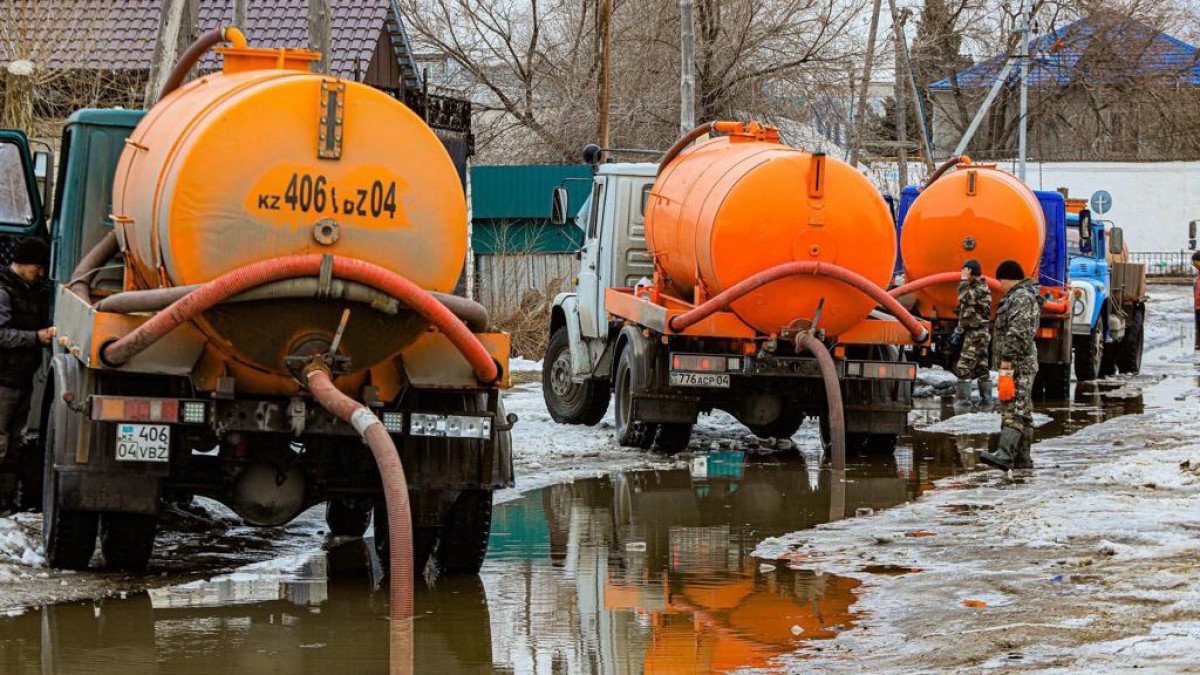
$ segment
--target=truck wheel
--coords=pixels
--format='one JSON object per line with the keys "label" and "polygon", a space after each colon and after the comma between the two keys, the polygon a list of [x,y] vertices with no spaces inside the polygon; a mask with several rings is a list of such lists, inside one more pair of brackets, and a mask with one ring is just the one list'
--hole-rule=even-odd
{"label": "truck wheel", "polygon": [[684,423],[664,423],[659,425],[656,441],[656,446],[660,451],[671,454],[677,453],[687,449],[693,429],[693,425]]}
{"label": "truck wheel", "polygon": [[1117,346],[1116,355],[1116,364],[1122,373],[1132,375],[1140,374],[1144,342],[1144,306],[1136,305],[1132,311],[1129,324],[1126,329],[1125,336]]}
{"label": "truck wheel", "polygon": [[1039,370],[1035,378],[1033,389],[1036,396],[1043,400],[1061,401],[1070,399],[1070,366],[1066,364],[1040,364]]}
{"label": "truck wheel", "polygon": [[[1081,382],[1095,380],[1100,372],[1103,353],[1103,333],[1099,322],[1088,335],[1073,337],[1073,358],[1077,380]],[[1104,320],[1102,316],[1100,323]]]}
{"label": "truck wheel", "polygon": [[493,503],[491,490],[472,489],[462,491],[453,504],[442,528],[440,542],[436,555],[438,569],[447,574],[477,574],[482,566],[488,547]]}
{"label": "truck wheel", "polygon": [[622,446],[647,449],[652,446],[657,430],[657,425],[644,423],[633,419],[633,390],[642,388],[642,380],[644,369],[636,367],[634,363],[635,357],[632,348],[624,348],[621,353],[615,373],[614,383],[615,387],[615,425],[618,443]]}
{"label": "truck wheel", "polygon": [[[440,528],[427,526],[413,526],[413,561],[414,579],[422,578],[431,554],[438,541]],[[389,568],[388,563],[390,552],[390,545],[388,533],[388,519],[384,501],[381,497],[374,507],[374,539],[373,544],[377,558],[385,576]]]}
{"label": "truck wheel", "polygon": [[758,425],[747,425],[747,427],[756,437],[764,439],[790,439],[799,429],[803,425],[804,417],[801,413],[793,414],[783,413],[770,423]]}
{"label": "truck wheel", "polygon": [[106,569],[138,573],[145,571],[153,551],[157,520],[155,515],[136,513],[104,513],[101,518],[100,541]]}
{"label": "truck wheel", "polygon": [[329,528],[330,534],[334,536],[359,537],[363,536],[370,521],[372,513],[372,507],[369,503],[364,505],[354,500],[343,498],[330,499],[327,505],[326,522]]}
{"label": "truck wheel", "polygon": [[593,426],[602,420],[609,406],[610,386],[606,381],[594,379],[581,383],[572,381],[569,338],[567,328],[562,326],[552,334],[545,353],[543,372],[543,393],[548,410],[555,422]]}
{"label": "truck wheel", "polygon": [[1119,343],[1112,343],[1103,345],[1101,362],[1098,374],[1099,378],[1105,378],[1113,376],[1117,373],[1117,352],[1119,347]]}
{"label": "truck wheel", "polygon": [[62,420],[63,414],[54,415],[66,404],[55,401],[51,419],[55,422],[46,427],[46,456],[44,464],[43,497],[43,540],[48,566],[57,569],[86,570],[94,552],[98,531],[98,514],[94,512],[66,511],[57,506],[59,484],[54,466],[55,450],[60,438],[56,430]]}

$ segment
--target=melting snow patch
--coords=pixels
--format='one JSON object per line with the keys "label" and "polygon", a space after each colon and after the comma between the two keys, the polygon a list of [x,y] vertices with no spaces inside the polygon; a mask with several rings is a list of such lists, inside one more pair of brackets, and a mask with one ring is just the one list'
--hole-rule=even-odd
{"label": "melting snow patch", "polygon": [[[32,514],[18,514],[0,519],[0,565],[12,564],[30,567],[44,567],[46,563],[40,541],[40,516]],[[0,566],[0,575],[4,569]]]}
{"label": "melting snow patch", "polygon": [[[920,420],[914,420],[916,429],[926,432],[953,435],[984,434],[998,434],[1001,429],[1001,413],[994,412],[988,413],[981,412],[962,414],[921,427]],[[1040,427],[1051,421],[1050,416],[1039,413],[1034,413],[1034,427]]]}
{"label": "melting snow patch", "polygon": [[509,368],[510,372],[540,372],[543,368],[543,363],[541,360],[535,361],[521,357],[514,357],[509,360]]}

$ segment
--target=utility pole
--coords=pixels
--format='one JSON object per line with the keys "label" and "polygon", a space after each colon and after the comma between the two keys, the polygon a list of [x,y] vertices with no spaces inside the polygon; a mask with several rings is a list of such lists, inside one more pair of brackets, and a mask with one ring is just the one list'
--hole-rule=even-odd
{"label": "utility pole", "polygon": [[245,32],[246,24],[246,16],[248,0],[234,0],[233,5],[233,9],[232,24]]}
{"label": "utility pole", "polygon": [[1021,0],[1021,6],[1019,24],[1020,78],[1019,129],[1018,167],[1017,176],[1024,182],[1026,177],[1028,111],[1028,80],[1029,60],[1031,48],[1030,41],[1030,27],[1031,21],[1030,10],[1030,0]]}
{"label": "utility pole", "polygon": [[857,167],[862,141],[866,116],[866,103],[871,79],[877,32],[881,8],[881,0],[874,0],[873,4],[861,86],[859,93],[854,122],[853,138],[849,160],[851,166]]}
{"label": "utility pole", "polygon": [[308,15],[309,49],[321,53],[321,58],[314,66],[313,71],[327,75],[330,71],[331,59],[331,40],[330,29],[331,17],[330,0],[308,0]]}
{"label": "utility pole", "polygon": [[898,64],[898,69],[902,71],[904,79],[910,86],[913,99],[913,108],[917,122],[920,136],[920,145],[927,170],[932,173],[934,166],[926,122],[922,107],[920,94],[908,56],[907,40],[903,30],[903,23],[900,19],[895,0],[889,0],[889,8],[892,15],[894,24],[893,29],[899,41]]}
{"label": "utility pole", "polygon": [[694,47],[695,43],[694,26],[694,0],[680,0],[681,28],[681,90],[680,135],[685,134],[696,127],[695,112],[695,68]]}
{"label": "utility pole", "polygon": [[904,85],[904,78],[901,68],[904,62],[903,55],[903,23],[896,10],[894,0],[889,0],[889,7],[892,15],[894,52],[894,117],[898,154],[897,160],[898,164],[899,191],[908,185],[907,121],[907,102],[905,94],[908,88]]}
{"label": "utility pole", "polygon": [[612,0],[598,0],[598,15],[599,55],[600,59],[597,98],[598,119],[597,142],[603,148],[610,147],[610,77],[611,55],[611,30]]}
{"label": "utility pole", "polygon": [[157,101],[180,52],[191,39],[195,32],[197,8],[192,0],[166,0],[161,4],[157,36],[149,74],[144,95],[144,107],[148,109]]}

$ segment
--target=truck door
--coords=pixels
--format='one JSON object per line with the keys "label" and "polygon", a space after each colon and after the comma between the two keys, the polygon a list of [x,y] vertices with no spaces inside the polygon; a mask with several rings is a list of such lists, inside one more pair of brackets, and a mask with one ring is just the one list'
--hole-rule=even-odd
{"label": "truck door", "polygon": [[623,177],[609,186],[610,193],[608,208],[614,231],[613,244],[601,272],[601,278],[608,280],[610,287],[634,287],[640,280],[653,278],[653,262],[646,243],[644,209],[649,187],[653,185],[653,179],[645,177]]}
{"label": "truck door", "polygon": [[584,337],[596,338],[608,334],[601,322],[606,322],[606,316],[602,309],[604,284],[600,281],[600,258],[602,245],[600,234],[605,230],[599,226],[606,211],[602,206],[605,196],[605,180],[599,177],[593,183],[591,195],[581,210],[580,217],[586,219],[578,278],[578,311],[580,316],[581,332]]}
{"label": "truck door", "polygon": [[45,237],[46,233],[43,227],[43,207],[27,139],[22,132],[10,130],[0,130],[0,265],[7,266],[11,261],[12,250],[23,237],[34,235]]}

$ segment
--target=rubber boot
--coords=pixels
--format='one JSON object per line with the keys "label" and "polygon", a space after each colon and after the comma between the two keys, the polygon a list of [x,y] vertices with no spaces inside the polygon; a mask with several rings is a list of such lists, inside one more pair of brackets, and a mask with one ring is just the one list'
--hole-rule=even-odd
{"label": "rubber boot", "polygon": [[1007,471],[1012,469],[1020,450],[1023,435],[1020,429],[1006,427],[1001,430],[998,449],[994,452],[983,450],[979,456],[980,460],[989,465]]}
{"label": "rubber boot", "polygon": [[977,380],[980,397],[979,404],[980,411],[990,411],[994,408],[995,400],[993,393],[993,388],[990,375],[984,375]]}
{"label": "rubber boot", "polygon": [[956,384],[956,391],[953,406],[956,412],[964,411],[970,408],[970,381],[964,380],[958,380]]}
{"label": "rubber boot", "polygon": [[1027,470],[1035,468],[1033,462],[1031,455],[1031,448],[1033,440],[1033,428],[1027,427],[1022,433],[1021,439],[1018,452],[1013,463],[1013,468]]}

